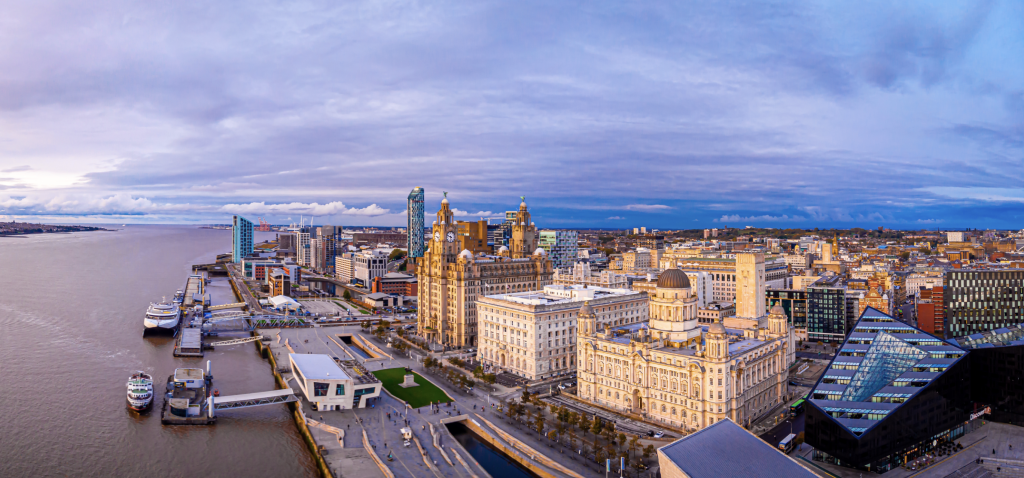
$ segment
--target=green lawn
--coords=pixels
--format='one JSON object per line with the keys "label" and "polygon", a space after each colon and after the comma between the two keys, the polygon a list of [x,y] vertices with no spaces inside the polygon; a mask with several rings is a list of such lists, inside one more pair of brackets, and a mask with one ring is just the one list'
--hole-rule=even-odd
{"label": "green lawn", "polygon": [[393,395],[405,401],[413,408],[417,408],[429,405],[432,401],[445,403],[451,401],[443,391],[413,371],[414,381],[420,386],[409,388],[404,388],[399,385],[404,381],[405,368],[393,368],[372,372],[382,383],[385,389]]}

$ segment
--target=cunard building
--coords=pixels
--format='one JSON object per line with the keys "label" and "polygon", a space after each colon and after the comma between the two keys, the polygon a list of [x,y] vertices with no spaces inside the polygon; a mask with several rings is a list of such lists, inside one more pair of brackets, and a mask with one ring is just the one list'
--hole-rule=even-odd
{"label": "cunard building", "polygon": [[474,255],[468,250],[459,251],[458,227],[446,196],[433,224],[431,236],[427,240],[425,252],[417,270],[419,286],[418,305],[418,322],[420,334],[433,344],[449,347],[466,347],[478,345],[478,318],[476,304],[478,298],[488,295],[540,290],[552,282],[552,266],[544,250],[537,247],[537,229],[532,222],[524,198],[512,224],[509,246],[502,246],[496,255]]}
{"label": "cunard building", "polygon": [[[578,314],[577,341],[578,396],[603,407],[639,415],[644,419],[690,430],[700,429],[727,418],[745,426],[787,399],[788,368],[795,356],[794,336],[781,307],[776,304],[767,316],[748,329],[726,328],[722,323],[698,324],[696,298],[686,274],[678,269],[670,269],[662,273],[650,298],[650,323],[601,327],[591,305],[585,302]],[[763,295],[755,299],[765,303]]]}

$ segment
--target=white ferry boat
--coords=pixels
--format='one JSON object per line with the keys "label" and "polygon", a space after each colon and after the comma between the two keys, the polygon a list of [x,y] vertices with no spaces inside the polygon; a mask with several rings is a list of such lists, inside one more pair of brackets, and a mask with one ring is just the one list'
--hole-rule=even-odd
{"label": "white ferry boat", "polygon": [[127,400],[130,408],[139,411],[146,409],[152,404],[154,396],[153,380],[150,375],[142,371],[137,371],[131,375],[127,383]]}
{"label": "white ferry boat", "polygon": [[179,305],[175,303],[168,303],[165,301],[160,303],[152,303],[147,311],[144,323],[147,330],[160,330],[158,329],[173,330],[178,324],[181,312]]}
{"label": "white ferry boat", "polygon": [[179,306],[183,303],[184,299],[184,290],[177,290],[174,296],[173,301],[174,303],[179,305]]}

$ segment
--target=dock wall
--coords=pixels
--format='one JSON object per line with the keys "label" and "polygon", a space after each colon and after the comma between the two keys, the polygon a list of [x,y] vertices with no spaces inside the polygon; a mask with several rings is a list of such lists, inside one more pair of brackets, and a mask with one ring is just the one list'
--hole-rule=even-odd
{"label": "dock wall", "polygon": [[[333,478],[328,465],[319,452],[316,444],[302,414],[300,402],[295,402],[287,403],[287,406],[292,413],[293,419],[300,434],[303,438],[317,465],[317,468],[322,478]],[[274,356],[269,346],[265,347],[260,340],[255,342],[258,352],[267,359],[271,367],[275,382],[280,389],[290,388],[284,379],[277,371],[278,365]],[[394,478],[392,474],[388,478]],[[256,334],[255,330],[252,334]]]}

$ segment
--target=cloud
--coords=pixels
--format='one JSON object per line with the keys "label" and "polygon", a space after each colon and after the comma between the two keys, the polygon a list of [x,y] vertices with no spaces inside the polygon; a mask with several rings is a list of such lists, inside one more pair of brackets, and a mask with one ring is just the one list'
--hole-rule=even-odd
{"label": "cloud", "polygon": [[357,216],[379,216],[389,214],[390,210],[380,207],[376,204],[372,204],[363,208],[351,208],[339,201],[335,201],[325,204],[296,202],[279,204],[267,204],[263,202],[255,202],[244,204],[229,204],[222,206],[219,210],[226,213],[239,214],[296,214],[316,216],[348,215]]}
{"label": "cloud", "polygon": [[943,220],[941,219],[918,219],[914,222],[922,224],[934,224],[943,222]]}
{"label": "cloud", "polygon": [[126,194],[119,193],[111,195],[77,194],[36,194],[20,197],[0,197],[0,208],[10,213],[21,215],[109,215],[113,214],[122,215],[193,212],[200,212],[205,208],[199,205],[156,203],[145,197],[136,197]]}
{"label": "cloud", "polygon": [[623,209],[633,211],[652,212],[660,212],[670,210],[674,208],[666,205],[656,204],[631,204],[623,207]]}
{"label": "cloud", "polygon": [[[1005,191],[1024,182],[1020,112],[1024,107],[1024,71],[1003,59],[1016,57],[1024,28],[1015,2],[931,3],[790,2],[741,4],[726,2],[590,2],[587,9],[565,8],[557,2],[485,2],[468,9],[460,2],[395,0],[387,9],[372,1],[296,4],[280,2],[215,3],[171,9],[157,2],[136,5],[126,17],[121,1],[97,0],[50,12],[29,1],[4,8],[3,44],[32,46],[0,50],[0,162],[0,192],[29,193],[37,202],[18,204],[26,211],[119,209],[142,215],[176,213],[181,220],[222,215],[226,206],[289,215],[326,212],[353,215],[368,223],[400,225],[409,189],[423,185],[433,206],[448,189],[468,218],[511,208],[526,194],[538,224],[603,222],[612,214],[645,215],[649,228],[708,222],[737,211],[847,225],[881,220],[910,223],[921,217],[945,218],[948,224],[1013,226],[1014,219],[1003,210],[1018,199]],[[967,195],[928,188],[972,188]]]}
{"label": "cloud", "polygon": [[753,216],[742,216],[733,214],[735,215],[724,215],[714,220],[714,222],[786,222],[796,222],[805,221],[807,218],[800,216],[790,216],[786,215],[776,216],[767,215]]}
{"label": "cloud", "polygon": [[0,171],[1,172],[5,173],[18,172],[29,171],[33,169],[31,166],[27,165],[22,165],[20,166],[14,167],[1,170]]}
{"label": "cloud", "polygon": [[607,220],[622,220],[626,219],[625,217],[617,216],[610,216],[612,217],[608,217]]}
{"label": "cloud", "polygon": [[472,213],[465,211],[460,210],[457,208],[452,208],[452,212],[454,216],[459,217],[475,217],[490,218],[499,217],[504,218],[504,213],[494,213],[491,211],[479,211]]}

